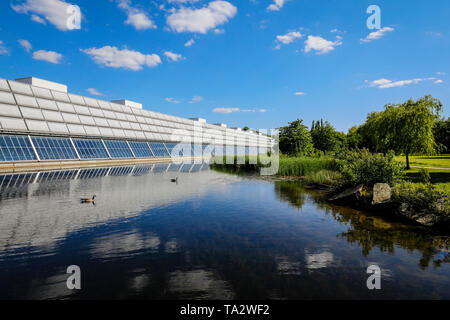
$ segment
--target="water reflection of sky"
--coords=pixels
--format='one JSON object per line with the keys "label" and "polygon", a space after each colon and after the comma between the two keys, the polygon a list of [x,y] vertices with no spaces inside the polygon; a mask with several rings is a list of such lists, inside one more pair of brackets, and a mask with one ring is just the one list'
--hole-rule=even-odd
{"label": "water reflection of sky", "polygon": [[[187,199],[194,195],[198,195],[207,191],[206,183],[197,183],[201,180],[208,181],[208,174],[196,177],[195,183],[192,182],[192,176],[188,173],[177,172],[181,165],[156,164],[148,166],[122,167],[60,171],[26,174],[0,176],[1,199],[0,214],[0,258],[3,251],[27,247],[36,248],[41,247],[48,250],[60,239],[64,239],[69,233],[97,224],[105,223],[117,219],[123,219],[138,214],[143,210],[155,207],[167,205]],[[98,195],[94,206],[89,204],[80,204],[79,199],[83,197],[90,197],[94,194]],[[169,177],[180,175],[180,183],[176,185],[170,182]],[[150,175],[152,179],[139,179],[143,174]],[[227,182],[237,181],[231,177]],[[190,164],[182,167],[191,168]]]}
{"label": "water reflection of sky", "polygon": [[312,270],[317,269],[326,268],[332,265],[334,258],[332,253],[328,251],[324,251],[316,253],[309,253],[309,250],[305,250],[305,252],[306,268]]}
{"label": "water reflection of sky", "polygon": [[[150,166],[102,168],[28,174],[12,177],[0,177],[0,269],[0,298],[73,299],[83,298],[216,299],[262,299],[407,298],[450,298],[450,270],[448,262],[448,237],[434,234],[364,214],[358,211],[321,204],[314,195],[306,192],[296,183],[249,180],[208,170],[204,167],[160,165]],[[379,264],[384,277],[382,292],[373,292],[366,289],[366,269],[371,264]],[[82,268],[83,289],[78,292],[67,290],[65,268],[73,263]],[[95,206],[80,203],[79,198],[92,195],[99,196]],[[169,180],[177,176],[180,183],[174,184]]]}

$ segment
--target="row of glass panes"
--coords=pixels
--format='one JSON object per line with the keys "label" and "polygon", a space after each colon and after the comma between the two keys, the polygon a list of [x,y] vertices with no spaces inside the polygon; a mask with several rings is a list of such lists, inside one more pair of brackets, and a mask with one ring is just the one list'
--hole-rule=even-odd
{"label": "row of glass panes", "polygon": [[258,153],[256,148],[240,147],[219,147],[215,146],[166,143],[156,142],[144,142],[117,140],[107,140],[55,137],[31,136],[31,142],[28,136],[20,135],[0,135],[0,162],[11,161],[34,161],[38,160],[36,152],[40,160],[63,160],[125,158],[179,157],[202,156],[206,151],[213,155],[254,154]]}

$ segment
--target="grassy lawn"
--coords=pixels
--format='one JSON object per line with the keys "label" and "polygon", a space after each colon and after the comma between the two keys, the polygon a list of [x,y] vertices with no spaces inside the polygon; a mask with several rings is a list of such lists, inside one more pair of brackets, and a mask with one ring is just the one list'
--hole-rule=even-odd
{"label": "grassy lawn", "polygon": [[[446,168],[450,168],[450,154],[445,154],[447,155],[433,156],[410,156],[410,165],[412,166],[429,167]],[[395,159],[400,162],[404,163],[406,167],[406,161],[404,156],[397,156]]]}
{"label": "grassy lawn", "polygon": [[[450,168],[450,153],[445,155],[435,156],[410,156],[410,165],[413,166],[423,167]],[[429,173],[431,178],[431,182],[440,188],[450,192],[450,170],[430,169],[426,169]],[[411,170],[405,171],[408,180],[412,182],[422,182],[419,168],[411,168]],[[404,156],[398,156],[394,159],[406,165],[406,161]]]}
{"label": "grassy lawn", "polygon": [[[330,158],[291,157],[287,156],[280,156],[278,176],[309,176],[318,175],[314,179],[318,181],[322,175],[329,175],[336,170],[334,161]],[[412,166],[432,167],[445,168],[450,168],[450,155],[443,155],[441,156],[414,156],[410,157],[410,162]],[[427,169],[430,175],[431,183],[444,190],[450,193],[450,170],[438,169]],[[248,172],[259,172],[261,164],[259,163],[255,165],[228,166],[226,165],[213,165],[217,168],[230,168],[231,171]],[[406,171],[406,180],[410,181],[414,183],[419,183],[423,182],[419,168],[412,168]],[[405,163],[405,158],[400,156],[395,159],[400,162]],[[226,163],[225,158],[222,163]]]}
{"label": "grassy lawn", "polygon": [[[450,192],[450,170],[433,170],[429,169],[431,170],[426,170],[429,172],[431,180],[432,183],[440,188]],[[412,168],[411,170],[404,171],[406,172],[407,180],[411,181],[412,182],[422,182],[421,177],[419,171],[420,169],[416,168]]]}

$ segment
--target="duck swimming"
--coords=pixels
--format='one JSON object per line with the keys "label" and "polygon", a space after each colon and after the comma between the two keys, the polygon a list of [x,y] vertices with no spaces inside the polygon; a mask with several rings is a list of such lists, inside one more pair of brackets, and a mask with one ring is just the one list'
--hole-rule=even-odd
{"label": "duck swimming", "polygon": [[91,198],[82,198],[80,199],[81,203],[94,203],[96,196],[97,195],[93,195],[93,197]]}

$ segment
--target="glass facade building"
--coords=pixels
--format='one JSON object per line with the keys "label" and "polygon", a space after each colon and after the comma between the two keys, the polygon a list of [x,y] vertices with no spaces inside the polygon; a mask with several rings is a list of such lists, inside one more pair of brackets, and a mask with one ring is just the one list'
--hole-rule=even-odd
{"label": "glass facade building", "polygon": [[35,78],[26,78],[13,81],[0,78],[0,163],[31,161],[60,161],[114,159],[169,159],[175,157],[209,157],[213,155],[244,154],[252,154],[265,153],[274,143],[270,136],[228,128],[224,125],[207,124],[204,119],[187,119],[143,109],[141,104],[125,100],[110,102],[68,93],[66,86]]}

